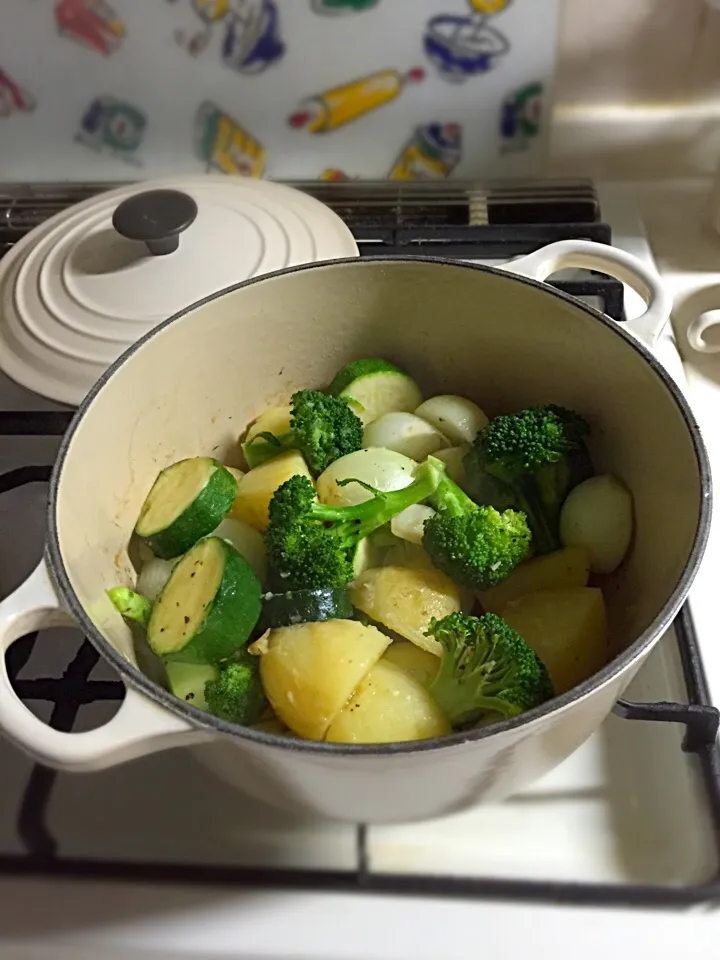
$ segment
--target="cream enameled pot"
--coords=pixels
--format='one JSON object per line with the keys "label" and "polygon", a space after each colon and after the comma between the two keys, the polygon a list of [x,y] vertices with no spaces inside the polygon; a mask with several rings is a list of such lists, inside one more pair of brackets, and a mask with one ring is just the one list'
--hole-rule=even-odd
{"label": "cream enameled pot", "polygon": [[[632,257],[593,243],[557,243],[501,270],[430,259],[375,259],[334,261],[293,268],[241,284],[188,308],[135,344],[90,391],[64,440],[51,484],[46,557],[28,581],[0,605],[0,639],[4,648],[31,630],[76,620],[123,678],[128,692],[120,710],[105,727],[78,735],[53,731],[32,715],[11,690],[3,661],[0,670],[0,729],[40,762],[67,770],[92,771],[173,746],[191,745],[208,768],[253,796],[301,813],[365,822],[402,821],[451,813],[480,801],[507,796],[560,763],[600,725],[678,609],[690,587],[706,543],[711,510],[709,465],[695,422],[680,392],[648,350],[669,315],[669,302],[655,275]],[[325,384],[341,365],[360,356],[385,356],[409,370],[426,391],[467,394],[491,414],[539,402],[556,402],[581,411],[593,425],[592,451],[598,468],[616,471],[634,491],[637,534],[622,576],[607,598],[615,660],[581,687],[517,719],[439,740],[374,747],[353,747],[279,738],[227,724],[176,700],[144,676],[135,665],[130,632],[104,594],[108,587],[135,579],[126,549],[143,497],[159,469],[180,458],[209,452],[231,462],[239,431],[269,403],[301,387]],[[538,281],[563,266],[590,266],[631,283],[649,304],[644,316],[623,326]]]}

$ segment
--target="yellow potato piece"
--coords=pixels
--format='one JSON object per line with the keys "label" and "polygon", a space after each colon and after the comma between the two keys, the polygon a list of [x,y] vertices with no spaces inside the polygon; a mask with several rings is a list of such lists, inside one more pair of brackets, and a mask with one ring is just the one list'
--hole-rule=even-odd
{"label": "yellow potato piece", "polygon": [[436,569],[409,568],[397,566],[367,569],[350,587],[350,595],[353,605],[374,620],[414,643],[421,648],[439,656],[442,651],[440,642],[424,635],[433,616],[439,619],[462,608],[459,588],[444,574]]}
{"label": "yellow potato piece", "polygon": [[397,665],[383,658],[376,663],[361,682],[348,702],[334,719],[327,732],[326,741],[346,743],[385,743],[418,740],[445,735],[450,732],[450,725],[439,707],[425,688]]}
{"label": "yellow potato piece", "polygon": [[290,422],[292,414],[290,405],[284,405],[270,408],[262,413],[249,427],[245,439],[245,443],[251,440],[260,433],[267,432],[271,433],[276,436],[286,432],[290,429]]}
{"label": "yellow potato piece", "polygon": [[230,511],[229,516],[247,523],[261,532],[265,530],[268,522],[268,508],[270,500],[277,488],[294,475],[302,475],[313,480],[302,455],[296,451],[288,451],[252,469],[240,479],[236,496]]}
{"label": "yellow potato piece", "polygon": [[500,613],[506,604],[526,594],[541,591],[586,586],[589,578],[590,560],[589,551],[583,547],[569,547],[551,553],[533,558],[523,562],[501,583],[485,591],[479,591],[477,596],[486,612]]}
{"label": "yellow potato piece", "polygon": [[528,594],[510,603],[502,610],[502,616],[533,648],[547,668],[557,694],[566,692],[593,675],[605,665],[609,657],[605,607],[602,592],[596,588],[579,587]]}
{"label": "yellow potato piece", "polygon": [[383,658],[383,662],[391,662],[403,670],[410,676],[424,687],[429,688],[437,673],[440,662],[439,657],[407,641],[396,641],[389,646]]}
{"label": "yellow potato piece", "polygon": [[261,652],[260,675],[264,690],[277,717],[293,732],[308,739],[322,740],[331,724],[372,666],[381,658],[391,640],[374,627],[348,620],[329,620],[274,629],[254,646],[253,652]]}

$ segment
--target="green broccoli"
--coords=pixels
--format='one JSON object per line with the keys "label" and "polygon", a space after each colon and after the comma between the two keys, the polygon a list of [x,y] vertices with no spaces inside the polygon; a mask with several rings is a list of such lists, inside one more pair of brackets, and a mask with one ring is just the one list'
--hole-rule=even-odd
{"label": "green broccoli", "polygon": [[136,622],[146,628],[148,624],[153,605],[152,601],[129,588],[119,586],[109,589],[107,593],[109,598],[117,610],[126,620]]}
{"label": "green broccoli", "polygon": [[546,668],[526,641],[498,615],[486,613],[479,617],[468,616],[458,612],[430,622],[427,635],[432,636],[441,644],[443,649],[437,674],[430,688],[430,692],[453,726],[468,726],[496,714],[507,719],[536,707],[554,696],[553,686]]}
{"label": "green broccoli", "polygon": [[268,705],[260,679],[258,658],[244,652],[222,667],[219,678],[208,680],[205,685],[205,698],[208,711],[218,717],[230,722],[248,725],[258,721]]}
{"label": "green broccoli", "polygon": [[302,453],[313,476],[317,477],[334,461],[361,448],[363,439],[363,424],[345,400],[314,390],[303,390],[295,393],[292,398],[291,429],[277,436],[267,432],[261,433],[242,446],[248,465],[252,468],[286,450],[297,449]]}
{"label": "green broccoli", "polygon": [[500,512],[491,506],[477,504],[466,495],[463,490],[445,475],[428,501],[438,512],[424,523],[422,545],[436,566],[458,584],[484,590],[506,578],[518,563],[529,555],[531,534],[524,514],[510,509]]}
{"label": "green broccoli", "polygon": [[[575,412],[556,405],[544,405],[529,408],[514,414],[495,417],[477,436],[473,449],[466,459],[466,465],[476,481],[484,473],[495,482],[495,488],[506,503],[507,496],[513,496],[516,507],[526,513],[533,538],[533,545],[537,553],[546,553],[559,549],[559,518],[561,506],[570,489],[593,474],[592,465],[585,443],[589,428],[585,419]],[[497,506],[498,502],[489,490],[491,502]]]}
{"label": "green broccoli", "polygon": [[378,491],[357,480],[340,481],[341,485],[360,483],[375,495],[367,501],[353,506],[332,506],[318,503],[313,485],[306,477],[294,476],[281,485],[274,494],[269,506],[269,523],[265,533],[265,539],[273,589],[292,590],[342,587],[354,577],[353,563],[358,543],[407,507],[424,500],[433,493],[444,476],[444,464],[430,458],[416,469],[414,481],[405,488],[387,493]]}

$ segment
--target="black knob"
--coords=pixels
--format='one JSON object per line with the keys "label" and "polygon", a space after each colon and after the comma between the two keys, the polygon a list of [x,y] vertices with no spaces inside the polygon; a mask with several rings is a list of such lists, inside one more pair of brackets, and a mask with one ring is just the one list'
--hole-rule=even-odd
{"label": "black knob", "polygon": [[196,202],[188,195],[179,191],[168,189],[157,189],[136,194],[121,202],[113,213],[112,223],[115,230],[128,239],[144,242],[152,255],[165,255],[173,252],[179,247],[179,234],[190,226],[196,218],[198,210]]}

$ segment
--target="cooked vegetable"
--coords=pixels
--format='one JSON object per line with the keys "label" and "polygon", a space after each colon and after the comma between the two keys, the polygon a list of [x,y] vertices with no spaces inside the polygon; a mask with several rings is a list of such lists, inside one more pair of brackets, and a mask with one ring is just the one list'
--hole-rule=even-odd
{"label": "cooked vegetable", "polygon": [[252,470],[244,476],[238,485],[237,493],[230,512],[230,517],[244,522],[259,531],[264,531],[268,522],[268,510],[270,501],[277,488],[293,476],[303,476],[311,480],[311,475],[300,453],[293,451],[288,451]]}
{"label": "cooked vegetable", "polygon": [[[367,448],[350,454],[334,462],[317,480],[317,491],[320,502],[342,506],[357,504],[370,499],[373,495],[372,489],[387,492],[402,489],[412,482],[417,466],[416,462],[398,453],[382,448]],[[367,486],[357,483],[341,485],[341,482],[349,479],[357,479]]]}
{"label": "cooked vegetable", "polygon": [[375,627],[348,620],[333,620],[272,629],[252,645],[249,652],[260,655],[260,674],[265,692],[277,717],[299,736],[314,740],[322,740],[331,724],[369,670],[380,658],[391,641]]}
{"label": "cooked vegetable", "polygon": [[385,551],[382,566],[393,566],[437,570],[427,552],[419,545],[396,538],[396,542]]}
{"label": "cooked vegetable", "polygon": [[270,504],[270,520],[265,539],[274,590],[279,583],[290,589],[313,589],[321,587],[339,587],[349,582],[354,576],[353,564],[358,543],[371,532],[389,522],[391,518],[412,504],[426,498],[437,486],[444,473],[440,465],[427,462],[419,467],[412,483],[401,490],[384,493],[376,492],[372,499],[353,506],[338,507],[317,503],[313,486],[306,478],[293,477],[277,490]]}
{"label": "cooked vegetable", "polygon": [[584,586],[588,583],[590,567],[590,555],[584,547],[568,547],[555,552],[532,558],[523,562],[502,582],[486,591],[478,591],[478,597],[486,612],[502,613],[503,609],[509,602],[532,592]]}
{"label": "cooked vegetable", "polygon": [[429,688],[437,673],[440,661],[438,655],[429,652],[408,641],[398,641],[391,644],[384,655],[383,660],[394,663],[425,688]]}
{"label": "cooked vegetable", "polygon": [[561,506],[569,490],[592,474],[592,468],[584,440],[589,430],[588,423],[578,414],[557,405],[534,406],[514,414],[495,417],[479,435],[475,443],[474,453],[481,467],[491,476],[509,487],[516,500],[516,506],[526,513],[533,536],[533,545],[537,553],[546,553],[560,548],[559,519]]}
{"label": "cooked vegetable", "polygon": [[238,488],[237,482],[230,472],[217,461],[206,457],[196,457],[179,461],[161,471],[147,496],[141,509],[135,532],[151,549],[155,555],[164,559],[170,559],[184,553],[202,537],[211,533],[231,508]]}
{"label": "cooked vegetable", "polygon": [[451,444],[472,444],[478,433],[488,424],[488,418],[478,406],[466,398],[454,395],[439,395],[430,398],[422,403],[414,412],[447,437]]}
{"label": "cooked vegetable", "polygon": [[144,564],[138,576],[136,587],[137,591],[154,603],[169,578],[176,561],[168,561],[153,557]]}
{"label": "cooked vegetable", "polygon": [[619,478],[611,475],[602,475],[589,478],[572,490],[563,504],[560,516],[560,538],[565,546],[583,546],[589,551],[592,572],[605,574],[613,572],[623,560],[629,547],[633,531],[633,503],[631,493]]}
{"label": "cooked vegetable", "polygon": [[402,371],[385,360],[374,358],[355,360],[342,368],[335,376],[328,388],[328,392],[351,402],[354,408],[365,424],[369,423],[384,414],[395,411],[413,411],[423,399],[420,390],[414,381]]}
{"label": "cooked vegetable", "polygon": [[425,688],[397,665],[382,658],[375,664],[361,681],[347,703],[333,720],[326,734],[326,741],[345,743],[382,743],[420,740],[444,735],[450,732],[450,725],[435,701]]}
{"label": "cooked vegetable", "polygon": [[258,578],[262,582],[266,579],[267,571],[267,561],[264,540],[260,532],[248,524],[233,517],[226,517],[214,531],[212,535],[228,541],[248,562]]}
{"label": "cooked vegetable", "polygon": [[117,586],[107,591],[108,596],[115,607],[124,619],[138,623],[144,627],[148,626],[153,605],[148,598],[126,587]]}
{"label": "cooked vegetable", "polygon": [[243,451],[249,466],[254,467],[287,450],[300,450],[312,474],[317,477],[336,459],[361,448],[363,430],[362,423],[344,400],[315,390],[303,390],[295,393],[292,398],[292,413],[289,430],[277,436],[269,432],[259,433],[243,445]]}
{"label": "cooked vegetable", "polygon": [[[426,521],[424,527],[423,546],[436,566],[460,585],[480,589],[487,589],[507,577],[516,565],[528,555],[530,548],[530,531],[524,514],[510,509],[500,512],[490,506],[478,506],[448,476],[444,477],[428,500],[438,512]],[[429,458],[431,462],[439,465],[439,461]]]}
{"label": "cooked vegetable", "polygon": [[316,622],[335,619],[353,619],[354,610],[346,587],[322,588],[311,590],[297,590],[284,593],[268,593],[262,597],[262,610],[259,627],[262,630],[308,622]]}
{"label": "cooked vegetable", "polygon": [[170,690],[178,699],[185,701],[199,709],[207,710],[207,703],[205,693],[207,683],[219,679],[220,671],[218,667],[214,665],[169,662],[166,666],[167,679]]}
{"label": "cooked vegetable", "polygon": [[596,588],[579,587],[528,594],[510,603],[503,609],[503,618],[526,639],[546,665],[557,693],[563,693],[590,677],[604,666],[609,656],[604,602],[602,592]]}
{"label": "cooked vegetable", "polygon": [[435,511],[431,507],[421,504],[416,504],[407,508],[393,518],[390,523],[391,532],[398,538],[421,545],[424,533],[424,525],[427,520],[435,515]]}
{"label": "cooked vegetable", "polygon": [[280,436],[291,429],[292,408],[289,403],[284,405],[272,407],[264,411],[248,428],[245,443],[249,442],[255,437],[264,433],[271,433],[276,436]]}
{"label": "cooked vegetable", "polygon": [[439,655],[441,651],[439,644],[433,638],[426,635],[427,625],[433,617],[441,618],[461,608],[459,588],[439,570],[388,566],[368,570],[350,586],[350,596],[354,606],[373,620],[416,644],[423,649]]}
{"label": "cooked vegetable", "polygon": [[210,679],[205,687],[205,696],[208,710],[214,715],[229,722],[248,725],[257,722],[262,716],[268,706],[268,702],[261,684],[258,659],[244,652],[223,666],[217,678]]}
{"label": "cooked vegetable", "polygon": [[149,645],[157,655],[164,659],[192,663],[214,664],[228,658],[246,643],[259,617],[261,588],[258,580],[247,561],[227,542],[215,537],[208,537],[196,544],[177,564],[154,606],[149,620],[147,637]]}
{"label": "cooked vegetable", "polygon": [[[435,452],[433,456],[445,464],[448,476],[464,490],[467,484],[467,477],[465,467],[465,458],[467,454],[471,449],[470,445],[462,444],[461,445],[444,448]],[[478,503],[483,503],[483,500],[477,500]]]}
{"label": "cooked vegetable", "polygon": [[421,417],[405,412],[391,412],[383,415],[366,426],[363,437],[363,446],[389,449],[418,461],[422,460],[435,451],[449,445],[447,438]]}
{"label": "cooked vegetable", "polygon": [[495,714],[503,718],[513,717],[541,704],[553,696],[553,687],[547,670],[531,646],[501,617],[488,613],[476,618],[456,613],[439,620],[432,620],[427,631],[443,647],[439,669],[429,690],[453,726],[464,726]]}

